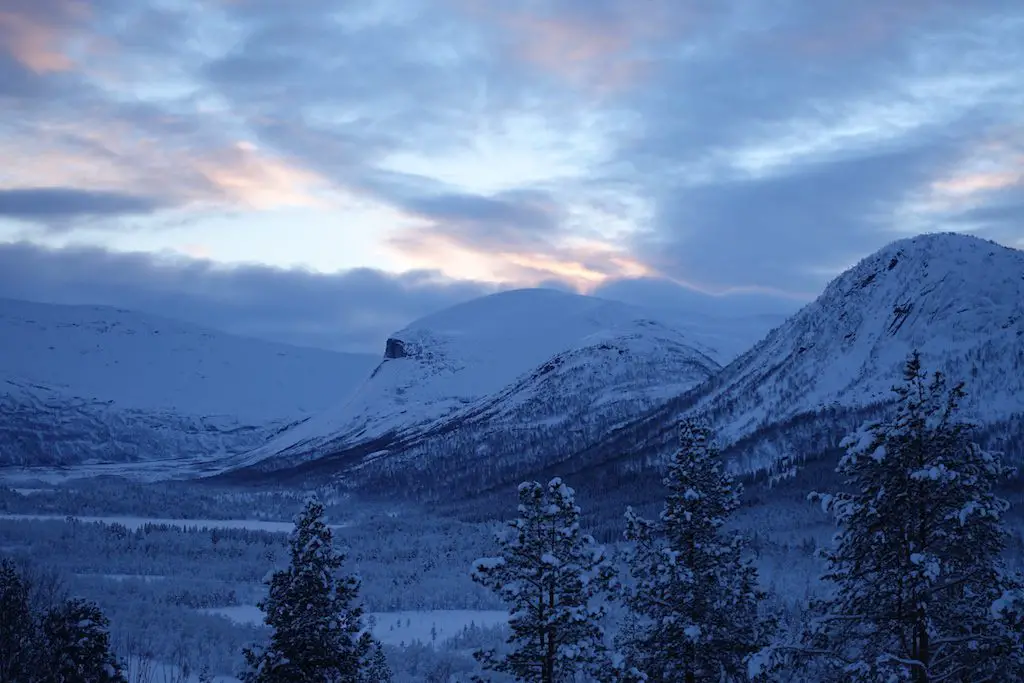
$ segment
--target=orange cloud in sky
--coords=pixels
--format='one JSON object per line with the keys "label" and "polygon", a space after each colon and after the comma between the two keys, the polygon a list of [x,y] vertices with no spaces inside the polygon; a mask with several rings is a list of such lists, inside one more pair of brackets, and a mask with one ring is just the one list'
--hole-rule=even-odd
{"label": "orange cloud in sky", "polygon": [[[256,209],[271,209],[285,207],[320,207],[329,205],[323,194],[332,187],[325,178],[243,141],[231,147],[202,151],[174,147],[162,141],[138,135],[136,131],[112,124],[101,131],[72,125],[54,125],[34,139],[14,138],[0,139],[0,157],[20,159],[19,164],[0,168],[0,186],[9,188],[61,186],[81,189],[144,193],[156,189],[172,203],[187,204],[233,205]],[[70,149],[61,139],[72,135],[83,144]],[[91,155],[81,147],[103,152]]]}
{"label": "orange cloud in sky", "polygon": [[966,196],[984,192],[996,191],[1024,184],[1024,169],[1015,171],[1011,170],[1002,171],[970,173],[946,179],[935,181],[932,185],[933,190],[946,195],[955,196]]}
{"label": "orange cloud in sky", "polygon": [[567,283],[580,292],[590,292],[608,280],[622,278],[651,277],[658,275],[654,270],[614,245],[591,240],[568,242],[543,251],[535,249],[486,251],[457,241],[447,236],[438,234],[427,226],[407,230],[390,240],[388,244],[402,256],[403,266],[410,269],[437,269],[450,277],[521,286],[535,286],[547,280],[557,279]]}
{"label": "orange cloud in sky", "polygon": [[956,165],[946,170],[933,181],[928,188],[931,199],[940,209],[956,209],[971,205],[983,199],[986,195],[1015,187],[1024,187],[1024,139],[1016,132],[1001,131],[971,146]]}
{"label": "orange cloud in sky", "polygon": [[317,191],[330,187],[329,182],[321,176],[285,161],[263,153],[253,143],[239,142],[233,148],[198,157],[194,160],[195,168],[209,181],[219,194],[232,201],[257,209],[268,209],[284,207],[323,207],[329,205],[317,196]]}
{"label": "orange cloud in sky", "polygon": [[92,14],[88,3],[75,0],[58,0],[52,3],[43,2],[35,15],[22,14],[0,6],[0,48],[29,69],[40,74],[67,71],[75,67],[75,61],[66,53],[67,43],[71,40],[73,32],[69,27],[87,19]]}

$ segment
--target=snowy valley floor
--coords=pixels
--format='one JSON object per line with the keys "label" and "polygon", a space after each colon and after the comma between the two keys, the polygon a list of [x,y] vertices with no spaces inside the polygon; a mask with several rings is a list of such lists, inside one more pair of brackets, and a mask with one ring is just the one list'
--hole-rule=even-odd
{"label": "snowy valley floor", "polygon": [[[286,537],[303,496],[295,493],[222,491],[187,483],[139,484],[107,479],[49,484],[19,483],[17,489],[0,487],[0,553],[60,574],[69,592],[97,601],[110,618],[113,640],[123,656],[137,663],[153,661],[196,673],[204,663],[227,680],[241,669],[243,647],[264,637],[256,604],[264,595],[263,577],[285,563]],[[505,607],[468,577],[473,560],[494,553],[493,535],[500,523],[474,524],[441,517],[410,507],[361,502],[339,496],[326,502],[338,544],[348,553],[347,567],[363,577],[361,594],[367,610],[367,625],[384,644],[397,681],[424,681],[433,672],[470,673],[474,648],[496,646],[504,637]],[[777,606],[795,622],[799,605],[816,590],[820,568],[813,554],[833,533],[823,514],[804,500],[800,487],[775,491],[771,497],[751,495],[751,503],[737,514],[735,523],[749,533],[764,587],[771,591]],[[1016,529],[1011,561],[1021,564],[1020,516],[1010,518]],[[161,671],[152,681],[181,680]],[[603,537],[614,537],[614,525],[604,529]]]}

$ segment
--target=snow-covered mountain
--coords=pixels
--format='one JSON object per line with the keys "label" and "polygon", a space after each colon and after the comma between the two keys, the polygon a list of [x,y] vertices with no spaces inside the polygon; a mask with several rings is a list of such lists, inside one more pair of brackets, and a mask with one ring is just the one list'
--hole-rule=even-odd
{"label": "snow-covered mountain", "polygon": [[420,453],[441,434],[468,433],[468,425],[484,425],[473,433],[497,434],[509,425],[547,425],[564,430],[577,428],[583,406],[598,408],[623,420],[704,380],[719,367],[707,353],[677,331],[650,319],[645,311],[626,304],[551,290],[536,289],[509,291],[477,299],[424,318],[392,336],[386,343],[385,358],[369,378],[346,402],[280,435],[235,465],[250,465],[272,457],[264,466],[274,468],[329,456],[355,463],[367,456],[408,454],[414,443]]}
{"label": "snow-covered mountain", "polygon": [[801,413],[836,404],[847,407],[862,407],[888,400],[907,357],[914,348],[921,351],[926,367],[969,382],[969,396],[964,406],[972,418],[988,422],[1024,411],[1024,252],[964,234],[932,234],[896,242],[866,258],[830,283],[823,294],[732,364],[703,393],[693,409],[721,415],[724,439],[735,440],[769,424],[781,422]]}
{"label": "snow-covered mountain", "polygon": [[999,425],[1004,433],[1016,432],[1024,415],[1024,252],[962,234],[929,234],[895,242],[869,256],[831,282],[820,296],[697,389],[660,407],[618,433],[599,449],[628,453],[637,458],[668,450],[673,440],[675,419],[682,414],[706,414],[741,470],[768,469],[779,458],[809,455],[809,451],[834,446],[843,434],[862,417],[892,401],[891,387],[899,381],[903,364],[913,348],[920,350],[926,368],[966,382],[965,415],[984,426]]}
{"label": "snow-covered mountain", "polygon": [[[967,416],[985,425],[1015,432],[1024,412],[1024,253],[975,237],[943,233],[898,241],[871,255],[831,282],[822,294],[717,373],[709,347],[693,343],[693,336],[637,315],[637,309],[558,293],[517,292],[477,301],[412,326],[388,342],[388,357],[348,406],[282,435],[248,463],[272,455],[270,467],[289,467],[311,459],[300,469],[310,473],[350,472],[371,486],[400,485],[404,489],[495,485],[566,463],[578,471],[620,463],[629,472],[645,467],[674,444],[675,422],[682,413],[708,415],[741,472],[771,469],[778,460],[832,448],[852,425],[887,403],[909,352],[920,349],[927,367],[968,382]],[[565,344],[581,327],[589,332],[542,364],[535,361],[545,349],[537,339]],[[504,358],[523,360],[503,374],[488,372]],[[501,296],[525,315],[506,317]],[[529,344],[529,332],[546,323],[552,327]],[[545,311],[530,300],[545,297],[552,308]]]}
{"label": "snow-covered mountain", "polygon": [[234,336],[175,321],[107,307],[55,305],[0,299],[0,465],[63,465],[107,461],[212,459],[257,447],[275,431],[320,410],[355,387],[371,370],[377,359],[370,354],[345,354],[290,346]]}
{"label": "snow-covered mountain", "polygon": [[445,481],[445,487],[474,491],[565,464],[579,450],[602,442],[611,432],[652,408],[700,384],[720,369],[711,358],[691,347],[683,334],[653,321],[641,320],[590,336],[574,348],[558,354],[502,389],[433,424],[429,429],[385,445],[352,470],[356,478],[370,487],[401,490],[405,496],[436,492],[438,481]]}

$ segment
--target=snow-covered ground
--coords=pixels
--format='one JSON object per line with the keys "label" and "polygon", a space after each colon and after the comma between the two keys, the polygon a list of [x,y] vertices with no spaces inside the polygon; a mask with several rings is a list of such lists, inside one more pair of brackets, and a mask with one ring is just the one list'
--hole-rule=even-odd
{"label": "snow-covered ground", "polygon": [[[420,611],[371,612],[364,615],[364,621],[369,627],[374,636],[384,644],[396,646],[418,642],[425,644],[439,644],[460,634],[467,628],[475,627],[486,628],[507,624],[508,612],[499,610],[431,610]],[[223,616],[236,623],[258,625],[263,623],[263,613],[254,605],[235,606],[203,609],[205,613]]]}
{"label": "snow-covered ground", "polygon": [[[101,306],[66,306],[0,299],[0,411],[5,418],[0,425],[0,465],[56,466],[147,461],[188,465],[192,460],[215,459],[256,447],[278,430],[334,404],[356,387],[379,361],[375,354],[348,354],[290,346],[227,334],[159,317]],[[157,471],[174,475],[166,466]]]}
{"label": "snow-covered ground", "polygon": [[[19,521],[41,520],[64,521],[70,517],[81,523],[119,524],[133,531],[147,524],[172,526],[177,528],[205,530],[214,529],[245,529],[284,533],[290,533],[294,527],[293,522],[258,520],[219,520],[154,518],[125,516],[81,516],[0,514],[0,519]],[[344,528],[346,524],[332,523],[327,526],[335,529]]]}

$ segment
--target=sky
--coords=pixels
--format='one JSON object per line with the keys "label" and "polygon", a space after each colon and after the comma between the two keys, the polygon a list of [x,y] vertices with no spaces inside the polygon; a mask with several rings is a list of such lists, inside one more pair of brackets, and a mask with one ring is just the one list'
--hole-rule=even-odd
{"label": "sky", "polygon": [[1024,3],[1007,0],[362,0],[0,0],[0,296],[64,303],[100,303],[144,310],[253,335],[330,348],[380,351],[385,336],[423,314],[503,288],[545,286],[657,305],[683,305],[731,314],[790,312],[811,299],[838,273],[893,240],[924,232],[960,230],[1024,249]]}

